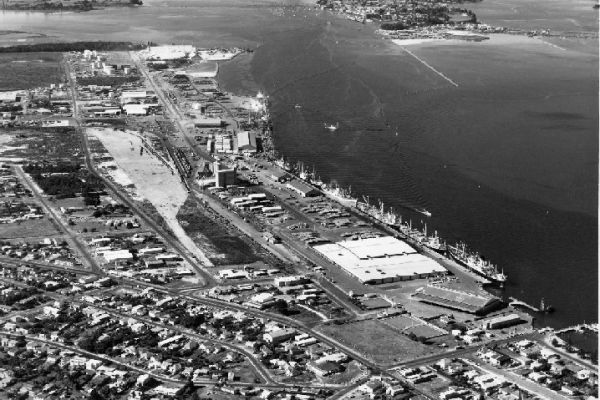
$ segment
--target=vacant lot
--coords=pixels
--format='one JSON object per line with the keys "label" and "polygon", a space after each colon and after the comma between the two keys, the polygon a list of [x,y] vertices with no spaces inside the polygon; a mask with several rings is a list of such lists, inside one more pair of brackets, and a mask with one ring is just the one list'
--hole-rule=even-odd
{"label": "vacant lot", "polygon": [[205,251],[209,259],[216,265],[243,264],[249,264],[261,259],[257,254],[258,246],[254,245],[246,238],[232,227],[228,226],[227,222],[214,215],[207,215],[211,212],[202,207],[199,207],[197,202],[189,197],[179,211],[177,218],[184,230],[196,243],[199,247]]}
{"label": "vacant lot", "polygon": [[[4,157],[24,159],[37,162],[44,160],[51,162],[83,162],[83,155],[78,133],[73,127],[39,128],[35,127],[25,128],[8,128],[4,130],[0,139],[0,156]],[[2,79],[0,72],[0,80]]]}
{"label": "vacant lot", "polygon": [[3,239],[22,238],[33,237],[50,237],[59,233],[54,224],[50,219],[42,219],[38,220],[34,220],[24,221],[20,223],[4,224],[0,225],[0,238]]}
{"label": "vacant lot", "polygon": [[388,364],[428,354],[433,354],[435,349],[412,340],[394,330],[390,327],[377,320],[366,320],[354,323],[341,325],[331,325],[322,327],[321,331],[326,334],[358,351],[375,362],[384,364]]}
{"label": "vacant lot", "polygon": [[29,89],[43,86],[47,86],[52,83],[60,83],[64,78],[64,71],[60,63],[62,59],[62,53],[5,53],[0,55],[0,87],[3,90],[12,90]]}

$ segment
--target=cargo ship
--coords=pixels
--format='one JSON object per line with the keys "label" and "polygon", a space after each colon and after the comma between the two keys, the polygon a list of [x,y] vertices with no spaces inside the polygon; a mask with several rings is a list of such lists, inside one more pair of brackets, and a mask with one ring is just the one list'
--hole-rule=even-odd
{"label": "cargo ship", "polygon": [[433,236],[427,236],[427,226],[425,223],[424,233],[426,240],[422,244],[430,249],[442,254],[445,254],[447,250],[447,245],[443,242],[442,242],[440,238],[435,230]]}
{"label": "cargo ship", "polygon": [[394,212],[391,208],[387,211],[385,210],[385,206],[383,202],[379,199],[379,207],[370,204],[370,200],[367,196],[363,196],[363,201],[357,202],[356,208],[380,222],[389,226],[394,227],[397,222],[399,217]]}
{"label": "cargo ship", "polygon": [[326,196],[338,202],[346,207],[356,207],[358,200],[351,195],[351,189],[344,189],[340,187],[336,184],[327,184],[323,183],[321,189]]}
{"label": "cargo ship", "polygon": [[497,267],[485,260],[476,253],[467,252],[465,243],[462,243],[455,246],[447,246],[448,253],[452,259],[469,270],[502,286],[507,280],[507,276],[502,272],[498,272]]}

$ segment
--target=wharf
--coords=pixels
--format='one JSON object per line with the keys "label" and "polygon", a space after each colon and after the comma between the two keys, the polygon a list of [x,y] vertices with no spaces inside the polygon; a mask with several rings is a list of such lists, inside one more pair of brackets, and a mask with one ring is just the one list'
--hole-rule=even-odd
{"label": "wharf", "polygon": [[493,283],[491,281],[472,272],[445,256],[425,246],[406,235],[384,223],[383,223],[370,215],[356,208],[352,208],[353,212],[367,219],[389,234],[401,240],[406,242],[415,248],[420,252],[429,256],[442,264],[446,268],[456,276],[456,271],[460,271],[460,274],[465,275],[471,278],[476,282],[482,285],[489,285]]}

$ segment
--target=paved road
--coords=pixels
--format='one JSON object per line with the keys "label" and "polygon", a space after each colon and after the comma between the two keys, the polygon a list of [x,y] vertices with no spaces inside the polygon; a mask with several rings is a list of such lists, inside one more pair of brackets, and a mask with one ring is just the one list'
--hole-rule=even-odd
{"label": "paved road", "polygon": [[593,371],[598,370],[598,365],[594,365],[590,360],[584,360],[570,353],[566,352],[563,348],[559,348],[552,346],[551,339],[554,335],[544,335],[540,334],[535,336],[534,340],[538,341],[541,344],[548,347],[553,351],[557,353],[563,358],[569,359],[572,363],[579,364]]}
{"label": "paved road", "polygon": [[483,346],[490,347],[518,340],[531,339],[534,337],[535,333],[528,333],[517,337],[498,339],[485,342],[480,342],[472,346],[468,346],[463,349],[449,351],[435,355],[420,358],[413,360],[404,361],[390,366],[390,369],[402,367],[416,367],[431,364],[445,358],[455,358],[471,354],[479,349]]}
{"label": "paved road", "polygon": [[569,399],[569,397],[561,395],[541,385],[535,383],[511,371],[504,370],[495,368],[485,363],[480,363],[476,367],[488,373],[501,376],[507,379],[510,383],[514,383],[523,389],[544,399],[553,400],[562,400]]}
{"label": "paved road", "polygon": [[48,214],[53,220],[61,232],[68,237],[75,246],[77,250],[91,269],[98,273],[100,269],[88,250],[85,245],[86,244],[81,243],[78,233],[72,231],[56,213],[45,196],[40,191],[36,185],[32,183],[28,175],[24,172],[20,166],[15,168],[16,173],[20,176],[21,180],[25,183],[40,202]]}
{"label": "paved road", "polygon": [[171,103],[170,99],[165,98],[162,88],[157,85],[152,78],[142,60],[133,52],[129,52],[130,57],[138,67],[138,70],[142,72],[154,90],[157,96],[168,110],[174,121],[178,126],[182,135],[184,140],[196,155],[210,162],[214,162],[215,160],[211,155],[195,146],[195,143],[192,143],[189,133],[181,122],[183,118],[179,112],[178,107],[176,107]]}
{"label": "paved road", "polygon": [[272,314],[262,311],[249,308],[233,303],[229,303],[204,297],[199,297],[185,296],[185,297],[198,302],[220,308],[227,308],[254,315],[258,317],[265,318],[279,322],[303,332],[307,333],[322,342],[358,361],[369,368],[374,372],[399,380],[416,392],[423,395],[428,398],[432,398],[403,378],[390,373],[387,369],[376,364],[356,351],[344,344],[307,326],[306,324],[283,316]]}

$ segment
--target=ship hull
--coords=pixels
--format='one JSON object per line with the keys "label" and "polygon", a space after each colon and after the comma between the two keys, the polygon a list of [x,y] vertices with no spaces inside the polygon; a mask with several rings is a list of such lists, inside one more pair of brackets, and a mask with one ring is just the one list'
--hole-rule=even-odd
{"label": "ship hull", "polygon": [[465,268],[469,271],[474,273],[488,280],[496,285],[503,286],[506,281],[499,280],[493,276],[486,274],[481,271],[477,269],[472,267],[455,254],[451,249],[448,249],[447,253],[450,257],[453,260],[460,265]]}
{"label": "ship hull", "polygon": [[326,191],[323,191],[324,195],[330,199],[335,201],[346,207],[351,208],[356,207],[358,199],[350,199],[341,197],[330,193]]}
{"label": "ship hull", "polygon": [[440,248],[438,247],[433,247],[426,244],[422,244],[429,249],[434,251],[440,254],[445,255],[447,252],[447,248],[445,247]]}

